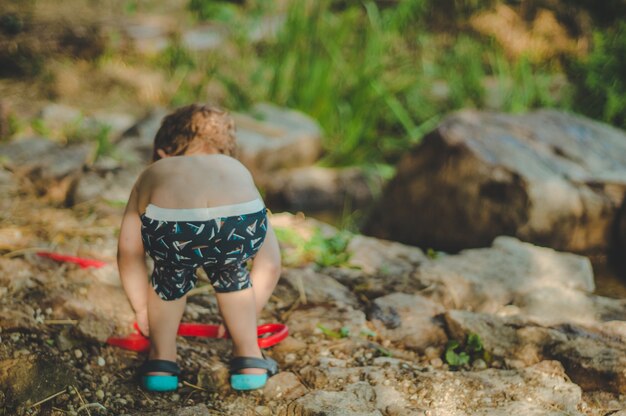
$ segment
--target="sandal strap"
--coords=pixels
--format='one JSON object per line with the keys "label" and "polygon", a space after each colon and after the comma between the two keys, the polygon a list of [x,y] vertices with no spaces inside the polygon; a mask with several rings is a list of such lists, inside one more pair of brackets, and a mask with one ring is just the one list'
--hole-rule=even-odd
{"label": "sandal strap", "polygon": [[267,370],[268,374],[270,377],[278,373],[278,366],[276,362],[272,359],[267,357],[263,359],[254,357],[235,357],[230,360],[229,366],[231,374],[236,374],[242,370],[248,368],[258,368]]}
{"label": "sandal strap", "polygon": [[181,373],[179,366],[175,362],[166,360],[161,360],[156,359],[152,360],[147,360],[139,367],[138,371],[141,375],[152,372],[165,372],[177,376]]}

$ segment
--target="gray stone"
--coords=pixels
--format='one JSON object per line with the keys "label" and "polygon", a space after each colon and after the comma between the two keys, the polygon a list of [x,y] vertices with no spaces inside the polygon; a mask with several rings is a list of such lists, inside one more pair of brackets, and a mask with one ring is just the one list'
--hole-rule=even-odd
{"label": "gray stone", "polygon": [[191,51],[201,52],[215,50],[223,45],[226,37],[224,31],[214,25],[203,25],[184,32],[181,40],[184,47]]}
{"label": "gray stone", "polygon": [[162,120],[169,112],[166,108],[154,108],[127,130],[123,133],[121,138],[117,144],[117,149],[119,153],[125,155],[132,161],[139,161],[144,164],[152,160],[152,153],[154,138],[161,124]]}
{"label": "gray stone", "polygon": [[348,246],[348,251],[350,254],[350,264],[359,268],[364,274],[382,274],[391,275],[404,274],[412,272],[421,264],[429,260],[419,248],[405,245],[390,241],[381,240],[361,235],[355,235],[351,240]]}
{"label": "gray stone", "polygon": [[626,348],[624,343],[626,330],[614,324],[597,324],[593,326],[583,326],[571,324],[543,327],[517,317],[498,317],[493,315],[460,311],[448,311],[445,315],[448,330],[452,339],[464,341],[469,333],[478,334],[486,351],[496,357],[504,358],[509,366],[519,368],[537,363],[544,359],[557,360],[561,362],[569,377],[585,391],[603,390],[621,394],[626,393]]}
{"label": "gray stone", "polygon": [[344,209],[356,209],[370,206],[382,188],[383,179],[370,172],[358,167],[342,168],[327,168],[315,166],[306,167],[279,171],[272,175],[272,180],[265,184],[265,199],[268,204],[276,209],[292,211],[340,211]]}
{"label": "gray stone", "polygon": [[345,327],[351,336],[358,336],[363,329],[366,328],[366,321],[364,313],[349,306],[339,306],[331,304],[296,310],[289,317],[287,324],[291,334],[311,335],[322,332],[317,325],[321,325],[330,330],[337,331]]}
{"label": "gray stone", "polygon": [[74,187],[69,197],[68,203],[71,205],[98,199],[104,200],[116,204],[125,204],[128,200],[132,189],[142,168],[141,166],[135,166],[113,172],[109,172],[103,174],[93,171],[88,172],[81,176]]}
{"label": "gray stone", "polygon": [[389,182],[383,196],[364,227],[368,234],[407,243],[449,251],[489,245],[498,235],[512,235],[524,240],[566,251],[581,252],[605,251],[609,247],[611,234],[617,212],[626,192],[626,134],[622,131],[582,117],[552,110],[542,110],[520,115],[467,111],[455,113],[447,118],[399,163],[396,177]]}
{"label": "gray stone", "polygon": [[271,178],[262,175],[284,168],[290,168],[310,165],[318,160],[321,150],[321,129],[315,121],[301,112],[282,108],[266,103],[260,103],[253,106],[249,115],[237,113],[233,114],[237,128],[237,138],[240,149],[239,158],[253,173],[260,184],[269,183]]}
{"label": "gray stone", "polygon": [[307,393],[307,388],[303,385],[295,374],[290,372],[280,372],[280,373],[270,378],[263,390],[263,396],[269,400],[277,399],[286,400],[294,400],[302,396]]}
{"label": "gray stone", "polygon": [[169,33],[172,27],[172,22],[166,18],[154,16],[146,17],[136,17],[132,22],[128,23],[124,26],[125,33],[132,41],[136,50],[142,54],[151,55],[161,52],[166,49],[169,43]]}
{"label": "gray stone", "polygon": [[114,323],[109,319],[101,318],[93,314],[89,314],[80,320],[76,328],[77,332],[82,336],[90,340],[103,343],[113,334],[115,327]]}
{"label": "gray stone", "polygon": [[279,282],[280,286],[289,288],[289,299],[297,299],[305,300],[300,297],[304,295],[307,303],[316,304],[331,302],[354,307],[358,307],[358,301],[354,294],[347,288],[333,278],[321,273],[316,272],[310,268],[305,268],[301,269],[287,269],[283,273]]}
{"label": "gray stone", "polygon": [[[380,313],[370,313],[368,317],[372,320],[380,337],[395,342],[400,342],[407,348],[423,352],[428,346],[445,344],[447,337],[441,324],[435,320],[435,316],[444,312],[444,307],[419,295],[412,295],[400,293],[395,293],[374,300],[373,304],[374,310]],[[389,326],[385,320],[385,316],[394,314],[398,316],[398,325]]]}
{"label": "gray stone", "polygon": [[[593,274],[590,262],[587,258],[567,253],[563,253],[521,242],[511,237],[499,237],[494,242],[492,248],[466,250],[457,255],[442,256],[421,266],[416,277],[424,287],[428,287],[428,296],[450,309],[465,309],[495,313],[523,296],[552,288],[588,293],[594,290]],[[554,300],[558,306],[559,299]],[[554,312],[559,316],[555,306]]]}
{"label": "gray stone", "polygon": [[580,416],[584,415],[577,409],[582,403],[582,392],[578,386],[569,381],[560,364],[554,361],[545,361],[527,368],[516,370],[501,370],[493,369],[477,372],[457,372],[441,371],[416,373],[415,384],[418,388],[416,401],[431,414],[457,414],[504,415],[507,410],[519,410],[509,414],[521,415],[566,414]]}
{"label": "gray stone", "polygon": [[295,403],[300,413],[296,414],[311,415],[325,415],[348,416],[382,416],[382,413],[376,409],[371,403],[360,400],[352,392],[316,391],[298,399]]}
{"label": "gray stone", "polygon": [[84,143],[77,145],[63,146],[42,138],[33,137],[13,141],[0,146],[0,157],[5,159],[5,164],[14,172],[19,175],[27,175],[41,193],[45,194],[52,200],[58,202],[65,202],[72,188],[80,176],[84,167],[93,159],[96,143]]}

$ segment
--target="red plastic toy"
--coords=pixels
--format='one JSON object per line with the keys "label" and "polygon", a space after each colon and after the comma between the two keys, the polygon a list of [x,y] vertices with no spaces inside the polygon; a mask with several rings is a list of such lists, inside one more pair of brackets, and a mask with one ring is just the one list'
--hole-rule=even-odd
{"label": "red plastic toy", "polygon": [[103,267],[107,265],[107,263],[99,260],[92,259],[60,254],[58,253],[43,251],[35,253],[39,256],[49,258],[56,261],[63,262],[67,262],[76,264],[82,268],[86,268],[90,267],[99,268]]}
{"label": "red plastic toy", "polygon": [[[288,335],[288,329],[285,324],[269,323],[258,326],[257,331],[259,348],[268,348],[284,340]],[[148,350],[150,345],[149,339],[143,336],[139,331],[136,322],[134,326],[136,332],[124,337],[112,337],[107,340],[107,344],[130,350],[140,352],[144,352]],[[181,323],[177,335],[189,337],[199,337],[216,338],[219,326],[207,324]],[[228,334],[224,337],[228,339]]]}

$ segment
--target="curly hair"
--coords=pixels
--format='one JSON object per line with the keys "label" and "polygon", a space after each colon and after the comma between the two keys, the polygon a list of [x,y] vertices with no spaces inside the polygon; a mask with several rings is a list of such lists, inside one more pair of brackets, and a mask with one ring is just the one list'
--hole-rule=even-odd
{"label": "curly hair", "polygon": [[234,156],[236,152],[235,126],[234,121],[228,112],[217,107],[205,105],[192,104],[180,108],[163,118],[161,125],[155,136],[153,150],[153,162],[162,159],[156,150],[161,149],[168,155],[175,156],[184,154],[192,142],[199,140],[215,149],[219,153]]}

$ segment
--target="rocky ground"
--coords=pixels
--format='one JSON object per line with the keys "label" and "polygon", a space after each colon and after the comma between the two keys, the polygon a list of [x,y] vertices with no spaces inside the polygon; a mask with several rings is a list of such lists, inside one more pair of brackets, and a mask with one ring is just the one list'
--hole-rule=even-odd
{"label": "rocky ground", "polygon": [[[361,236],[338,237],[335,229],[303,216],[274,214],[272,220],[279,233],[286,265],[281,281],[262,318],[262,322],[283,322],[290,328],[290,337],[267,352],[278,361],[281,371],[261,392],[237,393],[227,383],[228,340],[180,339],[180,362],[184,372],[178,392],[161,394],[142,392],[134,377],[136,367],[143,361],[144,355],[105,345],[107,336],[129,332],[132,315],[121,288],[114,263],[116,239],[122,207],[96,200],[65,209],[36,194],[36,188],[25,178],[3,170],[0,224],[0,377],[2,414],[13,415],[173,415],[500,415],[618,415],[626,405],[626,315],[623,301],[593,295],[594,283],[588,259],[537,247],[507,237],[496,240],[492,248],[469,250],[453,256],[431,253],[428,257],[417,248]],[[190,298],[184,321],[218,323],[215,300],[204,283]],[[109,265],[101,269],[83,269],[36,256],[40,248],[104,260]],[[457,357],[467,354],[469,361],[453,367],[445,353],[449,340],[458,340]],[[339,251],[343,240],[348,259],[329,249],[335,241]],[[479,343],[467,342],[469,334],[479,334]]]}

